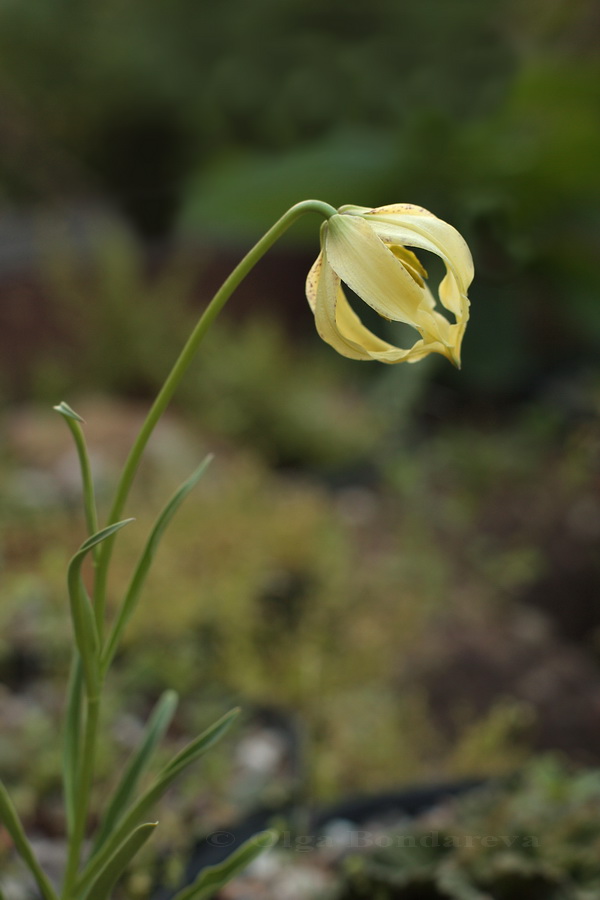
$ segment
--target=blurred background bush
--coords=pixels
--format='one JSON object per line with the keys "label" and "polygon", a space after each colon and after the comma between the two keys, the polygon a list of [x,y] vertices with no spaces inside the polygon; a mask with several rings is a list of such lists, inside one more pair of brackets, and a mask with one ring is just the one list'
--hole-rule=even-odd
{"label": "blurred background bush", "polygon": [[[163,501],[209,448],[218,458],[170,536],[113,679],[114,730],[123,751],[157,692],[171,683],[188,696],[173,741],[232,701],[253,712],[275,707],[308,734],[312,789],[318,798],[427,776],[506,771],[534,749],[559,748],[581,763],[598,762],[600,745],[593,721],[600,711],[599,408],[600,309],[597,274],[600,185],[598,6],[593,0],[424,0],[416,5],[392,0],[261,0],[216,4],[194,0],[113,0],[109,3],[5,0],[0,7],[0,374],[4,435],[1,470],[4,588],[0,650],[0,761],[9,781],[22,779],[25,754],[53,733],[60,706],[54,678],[64,673],[68,632],[62,592],[63,565],[82,535],[76,470],[63,425],[40,411],[65,397],[87,420],[102,506],[140,418],[200,310],[241,255],[290,204],[313,195],[332,204],[415,202],[457,225],[473,248],[477,274],[461,373],[433,358],[413,367],[362,366],[338,357],[317,340],[302,285],[318,246],[317,221],[303,221],[259,264],[207,339],[150,454],[133,506],[140,528],[124,535],[119,574],[126,579],[132,553]],[[55,760],[45,756],[22,788],[21,804],[47,830],[57,826]],[[228,804],[260,793],[215,760],[212,790]],[[187,793],[188,815],[218,815],[198,800],[200,777]],[[108,746],[100,767],[108,779],[115,763]]]}
{"label": "blurred background bush", "polygon": [[[582,355],[595,356],[600,340],[600,324],[594,279],[600,189],[598,109],[597,4],[590,0],[510,0],[404,3],[391,0],[316,3],[303,0],[209,3],[119,0],[106,4],[6,0],[0,11],[0,103],[2,108],[0,182],[8,247],[3,250],[3,359],[16,352],[14,338],[25,341],[14,306],[24,288],[5,284],[24,257],[40,212],[53,211],[47,227],[57,239],[59,220],[79,213],[69,228],[79,254],[97,252],[97,209],[99,205],[148,249],[193,246],[197,272],[217,256],[229,263],[291,203],[316,195],[335,205],[351,202],[370,206],[400,200],[420,203],[453,222],[472,243],[477,259],[476,302],[459,390],[512,395],[530,391],[540,375],[581,364]],[[269,280],[256,282],[268,308],[284,306],[303,334],[309,327],[296,277],[283,277],[283,250]],[[284,247],[304,265],[315,249],[314,221],[293,231]]]}

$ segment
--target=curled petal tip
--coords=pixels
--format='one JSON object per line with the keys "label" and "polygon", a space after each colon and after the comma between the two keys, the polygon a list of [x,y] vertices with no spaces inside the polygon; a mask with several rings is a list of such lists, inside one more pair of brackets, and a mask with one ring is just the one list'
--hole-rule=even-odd
{"label": "curled petal tip", "polygon": [[460,371],[462,367],[461,359],[460,348],[452,347],[448,347],[447,357],[456,369]]}

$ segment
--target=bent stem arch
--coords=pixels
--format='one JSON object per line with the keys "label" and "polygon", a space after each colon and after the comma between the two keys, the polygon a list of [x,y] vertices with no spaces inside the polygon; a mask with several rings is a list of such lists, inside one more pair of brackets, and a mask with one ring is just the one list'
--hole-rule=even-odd
{"label": "bent stem arch", "polygon": [[[152,433],[191,362],[201,341],[230,296],[260,259],[294,222],[304,214],[313,212],[327,218],[335,214],[336,210],[328,204],[317,200],[306,200],[294,205],[275,223],[238,264],[214,296],[199,320],[165,381],[152,406],[133,445],[123,469],[107,524],[111,524],[119,520],[126,502],[144,450]],[[110,538],[104,542],[98,556],[94,589],[94,610],[99,637],[102,642],[108,572],[114,540]]]}

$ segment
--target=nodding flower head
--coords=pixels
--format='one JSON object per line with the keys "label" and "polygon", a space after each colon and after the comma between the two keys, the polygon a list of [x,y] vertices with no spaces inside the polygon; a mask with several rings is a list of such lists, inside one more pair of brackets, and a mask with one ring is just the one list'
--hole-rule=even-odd
{"label": "nodding flower head", "polygon": [[[387,363],[416,362],[431,353],[443,354],[459,368],[462,340],[469,314],[468,289],[474,274],[472,258],[467,244],[456,229],[423,208],[409,204],[396,204],[372,209],[355,206],[342,206],[323,226],[321,252],[310,270],[306,283],[307,298],[315,316],[316,326],[321,337],[342,355],[358,360],[376,360]],[[401,349],[380,338],[365,327],[345,296],[342,281],[381,317],[413,326],[419,337],[409,349]],[[446,273],[439,285],[437,301],[426,283],[427,273],[412,248],[436,254],[444,262]],[[438,302],[450,314],[454,321],[438,310]]]}

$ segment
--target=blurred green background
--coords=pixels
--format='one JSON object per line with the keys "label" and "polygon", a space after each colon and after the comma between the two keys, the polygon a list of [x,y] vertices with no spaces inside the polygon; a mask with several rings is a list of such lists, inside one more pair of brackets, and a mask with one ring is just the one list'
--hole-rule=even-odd
{"label": "blurred green background", "polygon": [[[58,218],[76,210],[85,217],[100,205],[148,246],[193,245],[198,262],[210,252],[244,249],[291,204],[312,195],[336,205],[350,202],[372,206],[399,201],[417,202],[457,225],[471,243],[477,260],[476,302],[458,391],[513,393],[528,392],[539,375],[581,364],[583,356],[594,359],[600,339],[600,322],[594,279],[598,231],[599,171],[598,5],[592,0],[507,0],[404,3],[393,0],[315,3],[302,0],[212,3],[118,0],[105,4],[6,0],[0,12],[0,102],[2,106],[0,193],[7,216],[53,210],[48,228],[55,233]],[[297,277],[262,287],[268,308],[284,306],[308,329]],[[305,222],[283,245],[310,259],[316,243],[314,223]],[[16,313],[2,310],[3,358],[25,351],[14,347]],[[74,223],[72,228],[93,255],[97,248],[96,220]],[[5,227],[13,236],[13,258],[24,254],[27,225],[8,220]],[[11,294],[3,290],[3,307],[11,305]]]}
{"label": "blurred green background", "polygon": [[[64,426],[43,411],[65,397],[87,420],[102,505],[146,407],[201,309],[238,259],[291,203],[313,196],[335,205],[413,202],[430,209],[462,230],[474,252],[472,315],[459,374],[439,358],[415,366],[365,366],[340,358],[319,342],[303,295],[303,282],[318,247],[317,221],[297,225],[250,276],[204,344],[154,445],[130,512],[138,517],[138,534],[124,535],[114,592],[128,575],[131,555],[169,492],[210,448],[218,458],[178,523],[174,525],[116,670],[109,707],[119,750],[106,748],[100,771],[109,780],[115,754],[128,746],[122,735],[165,686],[174,685],[187,696],[173,741],[229,703],[274,708],[302,724],[313,792],[318,799],[418,778],[509,770],[534,749],[558,748],[579,762],[598,762],[600,743],[589,710],[600,710],[600,304],[596,269],[600,236],[599,15],[593,0],[6,0],[0,6],[0,392],[3,400],[0,762],[10,781],[22,782],[20,803],[43,828],[60,829],[55,761],[51,753],[23,780],[23,746],[31,753],[46,741],[60,716],[59,680],[69,636],[62,592],[63,565],[82,535],[76,473]],[[261,791],[231,787],[234,762],[212,762],[211,791],[235,808]],[[179,802],[191,818],[198,812],[199,776]]]}

